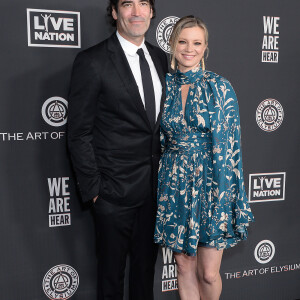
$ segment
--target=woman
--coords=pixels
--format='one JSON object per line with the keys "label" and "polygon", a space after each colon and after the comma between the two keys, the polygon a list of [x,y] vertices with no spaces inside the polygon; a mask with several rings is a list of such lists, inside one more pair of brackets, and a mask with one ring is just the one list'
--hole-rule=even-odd
{"label": "woman", "polygon": [[248,205],[244,184],[240,143],[240,125],[237,100],[233,89],[226,79],[210,71],[205,71],[204,56],[208,49],[208,33],[206,25],[199,19],[192,16],[188,16],[180,19],[174,27],[170,40],[172,55],[171,67],[178,70],[172,75],[167,74],[167,95],[161,123],[161,140],[163,152],[160,162],[158,196],[158,207],[155,232],[155,242],[166,246],[173,250],[177,264],[179,293],[182,300],[214,300],[220,297],[222,286],[219,270],[224,249],[234,246],[238,242],[247,238],[247,227],[254,218]]}

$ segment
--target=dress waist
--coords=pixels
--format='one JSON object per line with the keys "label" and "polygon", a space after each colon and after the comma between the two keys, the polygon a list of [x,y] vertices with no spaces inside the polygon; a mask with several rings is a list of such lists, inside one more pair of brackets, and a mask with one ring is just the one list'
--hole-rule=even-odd
{"label": "dress waist", "polygon": [[174,134],[167,139],[167,143],[165,151],[197,151],[207,149],[207,148],[212,142],[212,137],[211,132],[204,133],[204,132],[197,132],[193,133],[188,133]]}

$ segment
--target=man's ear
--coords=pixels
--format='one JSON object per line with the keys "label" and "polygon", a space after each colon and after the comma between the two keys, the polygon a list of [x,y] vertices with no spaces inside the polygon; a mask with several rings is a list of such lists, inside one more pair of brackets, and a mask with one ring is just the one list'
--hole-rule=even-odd
{"label": "man's ear", "polygon": [[118,18],[118,17],[115,7],[113,7],[112,10],[112,16],[114,19],[115,20],[119,19]]}

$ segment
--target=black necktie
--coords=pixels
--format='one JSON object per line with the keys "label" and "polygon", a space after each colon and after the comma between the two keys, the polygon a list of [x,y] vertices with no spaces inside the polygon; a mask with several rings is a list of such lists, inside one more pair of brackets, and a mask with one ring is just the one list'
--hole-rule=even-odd
{"label": "black necktie", "polygon": [[155,111],[155,97],[153,83],[149,65],[145,57],[143,49],[139,48],[137,52],[139,56],[140,62],[140,67],[143,86],[144,91],[145,105],[146,112],[152,129],[154,128],[156,116]]}

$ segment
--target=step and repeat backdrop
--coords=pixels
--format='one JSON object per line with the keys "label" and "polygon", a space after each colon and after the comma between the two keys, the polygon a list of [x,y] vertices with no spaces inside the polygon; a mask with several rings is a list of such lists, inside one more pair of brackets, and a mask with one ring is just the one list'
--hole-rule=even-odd
{"label": "step and repeat backdrop", "polygon": [[[75,180],[66,147],[66,127],[68,112],[68,93],[72,64],[76,54],[106,38],[113,32],[105,18],[107,2],[103,0],[43,0],[14,0],[1,2],[1,25],[0,154],[1,159],[0,178],[1,199],[0,204],[0,299],[11,300],[35,300],[58,299],[91,300],[96,299],[96,261],[93,219],[89,208],[82,205],[75,187]],[[147,35],[147,40],[169,53],[168,39],[174,24],[181,16],[193,14],[202,18],[207,24],[210,36],[209,42],[210,54],[206,63],[207,68],[229,79],[236,91],[239,100],[242,129],[242,141],[245,175],[249,199],[256,221],[250,227],[248,240],[225,252],[221,269],[223,287],[222,300],[291,300],[300,299],[300,213],[299,178],[300,156],[299,119],[300,103],[299,94],[300,2],[296,0],[281,1],[277,0],[225,0],[203,1],[158,0],[156,4],[157,14]],[[177,272],[172,251],[160,247],[156,266],[155,285],[155,300],[172,300],[179,299],[177,291]]]}

